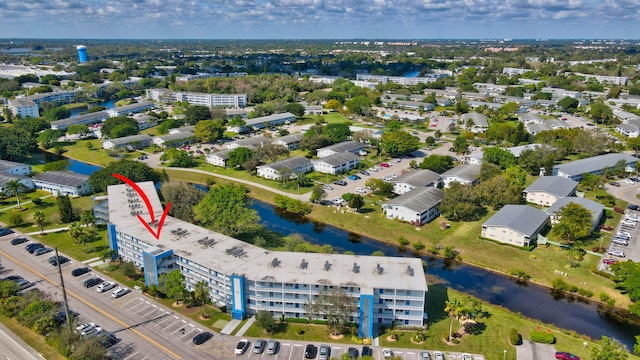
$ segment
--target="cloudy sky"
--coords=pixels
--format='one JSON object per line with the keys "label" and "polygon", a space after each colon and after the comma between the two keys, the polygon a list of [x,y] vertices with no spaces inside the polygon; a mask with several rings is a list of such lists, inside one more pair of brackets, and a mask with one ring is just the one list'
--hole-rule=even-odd
{"label": "cloudy sky", "polygon": [[640,0],[198,0],[0,0],[0,38],[116,38],[139,39],[173,38],[210,39],[348,39],[352,38],[387,39],[494,38],[547,38],[552,39],[613,38],[640,39]]}

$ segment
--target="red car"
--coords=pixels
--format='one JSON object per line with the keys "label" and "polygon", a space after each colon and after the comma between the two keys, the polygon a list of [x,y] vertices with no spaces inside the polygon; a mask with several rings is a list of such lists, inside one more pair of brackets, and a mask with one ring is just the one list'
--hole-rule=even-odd
{"label": "red car", "polygon": [[389,168],[391,165],[387,163],[381,163],[380,166],[382,167]]}
{"label": "red car", "polygon": [[606,264],[611,265],[616,264],[617,261],[613,259],[603,259],[603,263]]}
{"label": "red car", "polygon": [[561,360],[579,360],[581,359],[577,356],[567,352],[556,352],[555,354],[555,358]]}

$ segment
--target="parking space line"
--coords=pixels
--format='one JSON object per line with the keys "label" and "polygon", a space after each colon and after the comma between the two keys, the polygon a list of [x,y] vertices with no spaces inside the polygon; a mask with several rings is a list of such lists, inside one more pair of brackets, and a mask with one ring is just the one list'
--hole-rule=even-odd
{"label": "parking space line", "polygon": [[[156,326],[160,326],[163,323],[169,320],[171,320],[171,318],[169,315],[167,318],[156,324]],[[167,314],[169,314],[169,312],[164,312]]]}
{"label": "parking space line", "polygon": [[144,306],[139,309],[136,310],[132,313],[138,314],[144,311],[150,307],[151,306],[146,305],[148,306]]}
{"label": "parking space line", "polygon": [[178,320],[165,327],[163,327],[163,330],[167,330],[167,332],[169,328],[173,327],[174,324],[175,326],[175,324],[180,322],[180,320]]}
{"label": "parking space line", "polygon": [[[181,326],[185,327],[184,326],[186,325],[187,322],[184,320],[179,320],[184,324],[186,324]],[[169,335],[172,335],[178,331],[179,331],[179,329],[174,331]]]}
{"label": "parking space line", "polygon": [[146,319],[149,318],[154,318],[160,315],[154,315],[155,312],[156,314],[159,310],[161,315],[163,313],[162,310],[158,309],[152,309],[151,311],[141,316],[141,317]]}
{"label": "parking space line", "polygon": [[126,306],[135,301],[135,302],[139,302],[130,307],[130,309],[134,309],[133,308],[138,306],[142,304],[144,304],[144,300],[140,298],[136,299],[134,299],[124,304]]}
{"label": "parking space line", "polygon": [[140,352],[136,352],[134,353],[129,356],[125,358],[124,359],[124,360],[128,360],[129,359],[135,355],[139,353]]}

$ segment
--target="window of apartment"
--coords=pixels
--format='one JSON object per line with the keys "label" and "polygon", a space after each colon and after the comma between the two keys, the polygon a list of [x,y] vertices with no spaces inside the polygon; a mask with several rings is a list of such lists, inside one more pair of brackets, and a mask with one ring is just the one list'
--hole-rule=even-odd
{"label": "window of apartment", "polygon": [[295,284],[294,287],[295,289],[299,289],[299,284]]}
{"label": "window of apartment", "polygon": [[298,304],[297,302],[295,305],[295,308],[299,308],[300,306],[299,302]]}
{"label": "window of apartment", "polygon": [[382,294],[384,293],[384,289],[379,289],[379,293]]}
{"label": "window of apartment", "polygon": [[272,297],[273,296],[273,292],[269,292],[269,296]]}
{"label": "window of apartment", "polygon": [[270,302],[270,306],[274,307],[272,306],[274,306],[274,302]]}
{"label": "window of apartment", "polygon": [[405,315],[409,315],[409,310],[405,310],[404,313]]}
{"label": "window of apartment", "polygon": [[406,300],[405,303],[405,305],[410,305],[410,301],[408,300]]}

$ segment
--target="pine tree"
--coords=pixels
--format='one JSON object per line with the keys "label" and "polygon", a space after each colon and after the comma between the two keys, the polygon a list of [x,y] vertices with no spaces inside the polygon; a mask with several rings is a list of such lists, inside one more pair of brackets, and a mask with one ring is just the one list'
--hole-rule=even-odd
{"label": "pine tree", "polygon": [[63,195],[58,197],[57,201],[58,203],[59,212],[61,219],[62,223],[69,223],[75,221],[76,219],[71,202],[68,196]]}

